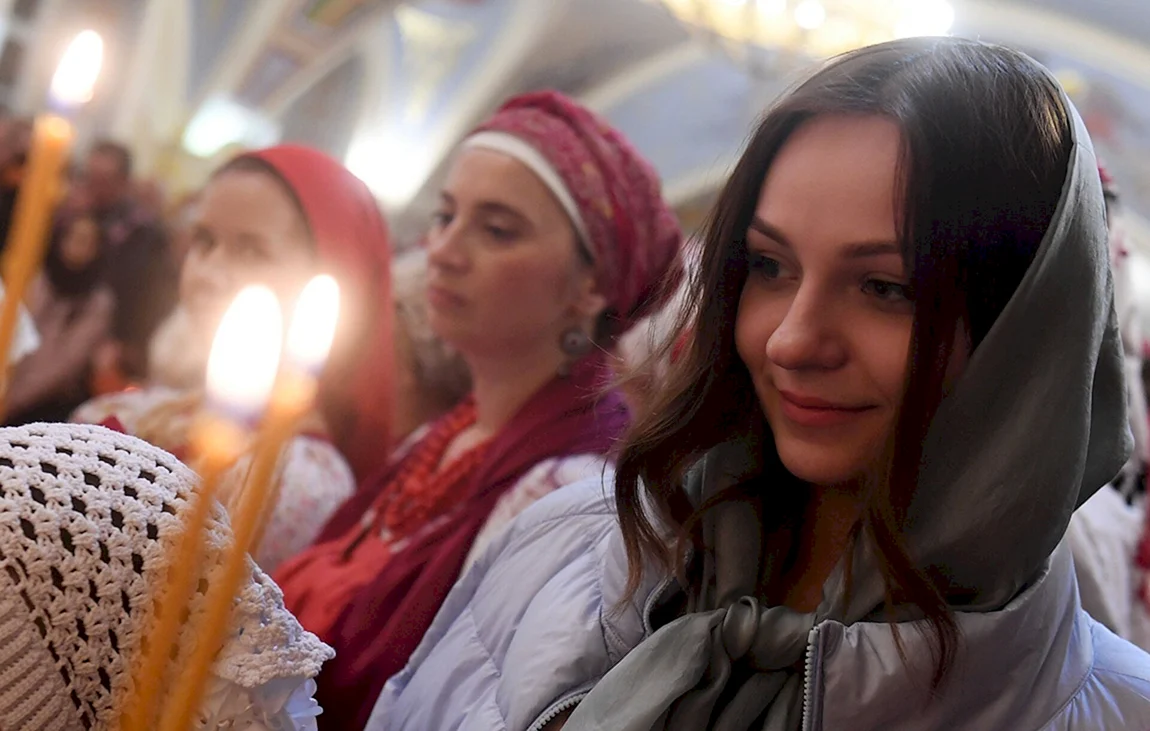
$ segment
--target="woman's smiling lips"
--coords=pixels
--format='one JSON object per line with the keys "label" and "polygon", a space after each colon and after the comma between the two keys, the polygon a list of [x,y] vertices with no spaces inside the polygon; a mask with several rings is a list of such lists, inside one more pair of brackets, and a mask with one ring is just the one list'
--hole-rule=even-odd
{"label": "woman's smiling lips", "polygon": [[871,405],[857,406],[840,404],[817,398],[786,391],[779,390],[781,410],[786,418],[797,425],[805,427],[827,427],[840,425],[853,420],[878,407]]}

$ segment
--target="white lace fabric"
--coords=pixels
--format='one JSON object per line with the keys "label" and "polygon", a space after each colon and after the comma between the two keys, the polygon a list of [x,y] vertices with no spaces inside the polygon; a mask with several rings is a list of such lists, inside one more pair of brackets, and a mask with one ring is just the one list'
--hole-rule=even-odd
{"label": "white lace fabric", "polygon": [[[284,457],[277,472],[278,496],[260,545],[253,550],[253,557],[265,572],[273,573],[281,563],[312,545],[332,515],[356,490],[356,482],[352,470],[337,448],[328,441],[298,434],[286,444]],[[185,446],[193,418],[198,413],[194,403],[187,400],[189,392],[160,387],[149,388],[112,394],[92,399],[77,410],[70,421],[94,424],[102,423],[113,416],[129,434],[143,438],[157,446],[179,453]],[[250,469],[250,457],[237,462],[223,474],[218,494],[224,502],[240,488]],[[157,434],[141,428],[146,421],[155,421],[162,412],[165,434]]]}
{"label": "white lace fabric", "polygon": [[[165,576],[193,494],[196,476],[169,454],[138,440],[98,427],[75,425],[34,425],[0,431],[0,726],[5,731],[116,728],[116,714],[132,689],[131,668],[139,660],[141,640],[155,613],[151,598]],[[284,607],[279,588],[252,563],[252,575],[236,599],[232,633],[219,653],[196,729],[315,729],[314,678],[333,651],[304,629]],[[217,505],[209,522],[204,568],[190,611],[197,611],[232,539],[223,508]],[[193,649],[195,638],[185,638],[183,658]]]}

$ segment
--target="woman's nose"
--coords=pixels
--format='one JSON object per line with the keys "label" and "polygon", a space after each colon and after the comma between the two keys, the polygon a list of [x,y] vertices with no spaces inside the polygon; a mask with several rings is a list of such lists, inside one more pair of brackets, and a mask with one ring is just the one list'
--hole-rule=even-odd
{"label": "woman's nose", "polygon": [[847,348],[841,331],[842,319],[835,311],[833,305],[819,296],[816,287],[800,286],[785,315],[767,341],[766,354],[770,361],[781,368],[788,370],[803,370],[807,369],[830,370],[840,367],[846,360]]}
{"label": "woman's nose", "polygon": [[185,279],[190,294],[196,297],[210,298],[225,297],[235,289],[234,278],[226,259],[220,252],[220,246],[211,251],[200,255],[190,254],[185,262]]}
{"label": "woman's nose", "polygon": [[435,268],[452,271],[461,271],[467,268],[468,260],[464,238],[463,228],[457,219],[438,230],[429,233],[426,239],[426,247],[429,265]]}

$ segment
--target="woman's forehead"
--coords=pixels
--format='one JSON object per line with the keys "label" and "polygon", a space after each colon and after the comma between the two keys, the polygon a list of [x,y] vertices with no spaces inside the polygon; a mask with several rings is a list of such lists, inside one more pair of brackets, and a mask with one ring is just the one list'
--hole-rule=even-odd
{"label": "woman's forehead", "polygon": [[890,241],[896,237],[896,195],[901,142],[898,127],[882,117],[830,116],[814,120],[800,128],[785,144],[771,165],[761,190],[755,213],[756,218],[789,239],[801,240],[813,236],[851,242],[873,242]]}
{"label": "woman's forehead", "polygon": [[529,218],[538,215],[566,217],[561,206],[544,183],[524,164],[506,153],[480,148],[469,148],[461,151],[453,161],[443,192],[458,203],[473,206],[484,206],[490,209],[505,208]]}

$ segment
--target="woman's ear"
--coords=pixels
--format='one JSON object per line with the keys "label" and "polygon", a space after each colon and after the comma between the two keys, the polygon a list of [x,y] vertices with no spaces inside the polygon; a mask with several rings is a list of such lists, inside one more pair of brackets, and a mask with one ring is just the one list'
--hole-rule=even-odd
{"label": "woman's ear", "polygon": [[573,306],[574,313],[581,320],[596,321],[607,308],[608,300],[606,296],[600,292],[599,285],[593,272],[589,271],[580,275],[576,297]]}

